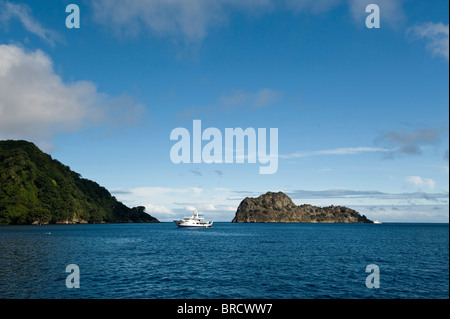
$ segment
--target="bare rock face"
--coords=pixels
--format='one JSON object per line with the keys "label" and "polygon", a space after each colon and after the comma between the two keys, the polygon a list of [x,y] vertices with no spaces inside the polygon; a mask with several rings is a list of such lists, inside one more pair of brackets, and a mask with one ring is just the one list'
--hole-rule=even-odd
{"label": "bare rock face", "polygon": [[256,198],[246,198],[240,203],[235,216],[232,221],[236,223],[328,223],[372,223],[372,221],[361,215],[356,211],[347,207],[339,206],[319,207],[306,204],[298,206],[294,204],[290,198],[285,194],[281,192],[276,193],[272,192],[268,192]]}

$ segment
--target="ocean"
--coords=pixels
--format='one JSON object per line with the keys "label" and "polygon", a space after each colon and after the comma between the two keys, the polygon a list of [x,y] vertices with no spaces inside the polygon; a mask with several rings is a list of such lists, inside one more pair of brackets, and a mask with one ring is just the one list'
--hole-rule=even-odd
{"label": "ocean", "polygon": [[[19,226],[0,226],[0,299],[258,299],[400,299],[449,299],[449,224],[411,224],[403,223],[363,224],[250,224],[216,223],[209,229],[178,229],[174,223],[154,224],[110,224]],[[366,282],[379,283],[375,288]],[[371,271],[375,265],[379,273]]]}

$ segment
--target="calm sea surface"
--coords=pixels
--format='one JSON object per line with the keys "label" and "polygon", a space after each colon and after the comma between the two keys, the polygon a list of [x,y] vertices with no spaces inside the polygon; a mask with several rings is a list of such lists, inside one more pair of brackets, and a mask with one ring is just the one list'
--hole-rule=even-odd
{"label": "calm sea surface", "polygon": [[[0,226],[0,298],[205,298],[246,298],[384,298],[449,298],[449,224],[245,224],[215,223],[213,228],[196,230],[178,229],[174,223],[155,224],[60,225],[38,226]],[[371,274],[364,271],[369,264],[378,265],[380,272],[380,288],[366,288],[366,278]],[[80,271],[80,288],[66,288],[66,278],[71,274],[65,270],[68,264],[76,264]]]}

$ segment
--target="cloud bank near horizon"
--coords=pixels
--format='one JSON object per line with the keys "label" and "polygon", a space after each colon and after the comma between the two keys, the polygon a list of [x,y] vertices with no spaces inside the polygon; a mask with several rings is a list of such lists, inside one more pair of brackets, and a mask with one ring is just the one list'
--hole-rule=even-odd
{"label": "cloud bank near horizon", "polygon": [[[378,191],[364,191],[341,189],[332,189],[319,191],[309,190],[288,190],[283,192],[293,200],[297,205],[308,204],[319,206],[347,206],[356,210],[372,219],[381,219],[387,221],[443,222],[448,221],[449,193],[430,193],[422,192],[400,193],[389,193]],[[195,209],[205,214],[207,218],[222,222],[231,221],[241,201],[246,197],[259,197],[264,192],[246,191],[238,191],[226,188],[206,189],[195,187],[172,188],[168,187],[142,187],[138,188],[116,189],[111,192],[119,200],[130,206],[145,206],[146,212],[162,221],[171,221],[189,214]],[[419,182],[416,176],[412,182]],[[420,180],[425,183],[430,182],[426,179]]]}

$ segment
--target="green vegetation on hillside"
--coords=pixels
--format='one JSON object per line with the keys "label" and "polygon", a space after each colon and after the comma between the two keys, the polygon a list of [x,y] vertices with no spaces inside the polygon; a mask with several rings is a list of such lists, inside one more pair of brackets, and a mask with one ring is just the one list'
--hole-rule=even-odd
{"label": "green vegetation on hillside", "polygon": [[69,167],[54,159],[40,150],[32,143],[25,141],[9,141],[0,141],[0,224],[67,223],[92,223],[141,222],[158,222],[158,220],[146,213],[144,207],[130,208],[119,202],[103,187],[90,180],[82,178],[78,173],[71,171]]}

